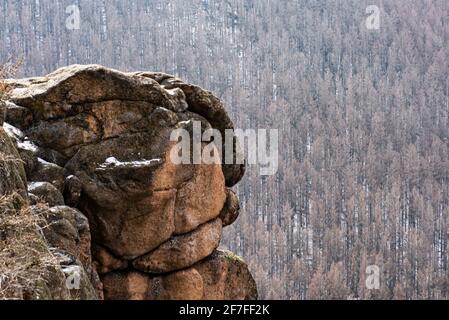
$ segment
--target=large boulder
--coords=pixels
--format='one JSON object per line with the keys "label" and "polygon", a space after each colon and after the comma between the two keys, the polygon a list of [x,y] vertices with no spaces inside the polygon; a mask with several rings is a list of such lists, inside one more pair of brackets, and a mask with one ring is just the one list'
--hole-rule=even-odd
{"label": "large boulder", "polygon": [[36,197],[38,202],[44,203],[51,207],[64,205],[64,200],[63,196],[59,190],[53,185],[47,182],[32,182],[28,184],[28,192]]}
{"label": "large boulder", "polygon": [[[69,290],[70,296],[82,299],[102,298],[102,284],[98,279],[99,273],[105,286],[105,299],[184,299],[231,298],[240,299],[255,298],[252,279],[244,263],[213,252],[218,248],[221,238],[222,228],[234,222],[238,216],[239,204],[237,196],[229,189],[242,178],[245,166],[241,164],[175,163],[171,157],[178,142],[171,139],[176,129],[183,129],[190,133],[191,151],[196,122],[201,124],[201,134],[210,129],[216,129],[224,135],[234,127],[221,101],[210,92],[166,74],[145,72],[125,73],[95,65],[73,65],[56,71],[44,77],[6,81],[10,88],[9,99],[4,105],[7,132],[13,139],[6,147],[15,150],[13,163],[21,178],[0,182],[0,192],[3,184],[13,185],[26,198],[27,177],[29,195],[35,216],[44,217],[43,234],[57,257],[63,273],[68,277],[76,271],[85,288],[80,291]],[[199,148],[215,155],[220,149],[225,150],[224,145],[201,142]],[[236,159],[240,149],[234,136],[232,158]],[[243,293],[237,289],[240,277]],[[220,276],[212,272],[214,267],[218,268]]]}
{"label": "large boulder", "polygon": [[[66,148],[76,143],[94,141],[99,139],[99,134],[107,135],[115,130],[120,130],[121,124],[131,123],[132,127],[144,125],[145,120],[138,116],[144,105],[150,108],[157,106],[179,113],[188,110],[205,118],[213,127],[221,132],[224,138],[225,129],[235,129],[222,102],[210,92],[203,89],[198,86],[186,83],[176,77],[161,73],[139,72],[125,73],[95,65],[75,65],[62,68],[44,77],[8,81],[8,85],[13,89],[10,95],[9,107],[11,111],[7,117],[10,122],[24,129],[36,126],[41,128],[30,132],[45,140],[50,139],[55,145],[59,147]],[[245,164],[228,164],[223,166],[223,170],[227,186],[232,187],[244,176]],[[42,120],[62,119],[67,119],[62,122],[56,122],[52,128],[37,123]],[[97,127],[103,119],[94,117],[99,114],[109,119],[108,126],[102,129]],[[117,115],[117,110],[132,109],[132,104],[139,110],[137,114],[132,112]],[[59,137],[51,135],[58,132],[70,133],[65,142]],[[88,112],[88,108],[97,111],[80,117],[80,113]],[[240,148],[235,140],[234,153],[240,153]],[[28,121],[22,121],[25,117]]]}
{"label": "large boulder", "polygon": [[127,271],[113,272],[102,276],[105,298],[111,300],[125,300],[129,299],[146,300],[162,300],[166,299],[179,300],[255,300],[258,296],[255,282],[251,275],[245,262],[240,258],[227,251],[215,251],[211,256],[187,269],[168,274],[154,276],[136,271]]}
{"label": "large boulder", "polygon": [[182,88],[166,88],[150,77],[138,74],[126,74],[96,66],[70,66],[39,79],[25,79],[12,84],[11,100],[15,106],[28,108],[33,116],[33,123],[23,129],[27,137],[41,149],[52,150],[63,158],[64,169],[41,158],[30,175],[33,181],[48,181],[64,191],[63,174],[78,177],[83,188],[76,204],[88,217],[92,225],[94,241],[102,244],[117,256],[133,259],[148,253],[167,241],[173,236],[191,232],[201,225],[218,217],[226,200],[225,179],[220,165],[174,165],[169,158],[174,143],[169,140],[173,130],[184,126],[190,120],[200,120],[210,126],[208,121],[200,116],[204,113],[218,125],[225,121],[231,129],[231,123],[222,106],[207,93],[208,99],[216,105],[218,119],[213,118],[211,112],[187,113],[189,106]]}

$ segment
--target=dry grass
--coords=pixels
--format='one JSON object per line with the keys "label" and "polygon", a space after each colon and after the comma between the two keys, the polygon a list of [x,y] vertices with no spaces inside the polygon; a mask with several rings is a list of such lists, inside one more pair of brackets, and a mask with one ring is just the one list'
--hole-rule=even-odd
{"label": "dry grass", "polygon": [[1,80],[6,79],[12,77],[16,75],[22,64],[22,60],[20,58],[18,61],[14,62],[9,62],[2,65],[0,65],[0,100],[4,100],[7,99],[7,94],[9,90],[8,85],[3,81]]}
{"label": "dry grass", "polygon": [[40,299],[45,298],[47,288],[46,283],[56,269],[59,269],[59,264],[57,260],[50,251],[46,242],[40,231],[39,225],[42,225],[43,218],[38,216],[34,215],[26,205],[20,195],[16,194],[11,194],[13,195],[0,197],[0,299]]}
{"label": "dry grass", "polygon": [[[23,160],[11,155],[6,155],[1,152],[0,153],[0,170],[4,171],[8,170],[7,174],[10,170],[11,166],[15,166],[14,167],[19,163],[24,163],[24,161]],[[0,139],[0,143],[3,143],[2,139],[1,141]]]}
{"label": "dry grass", "polygon": [[[25,174],[18,155],[12,143],[0,126],[0,300],[7,299],[39,299],[48,297],[48,279],[52,279],[52,273],[60,269],[58,261],[51,252],[39,226],[44,224],[42,218],[32,213],[27,203],[19,193],[24,187],[22,178]],[[13,76],[20,66],[21,62],[0,65],[0,101],[6,99],[9,88],[3,79]]]}

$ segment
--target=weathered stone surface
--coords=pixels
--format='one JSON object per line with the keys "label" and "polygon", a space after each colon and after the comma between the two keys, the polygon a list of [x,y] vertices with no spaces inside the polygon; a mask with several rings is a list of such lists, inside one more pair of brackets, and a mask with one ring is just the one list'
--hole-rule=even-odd
{"label": "weathered stone surface", "polygon": [[0,126],[2,126],[6,117],[6,112],[7,108],[5,102],[1,101],[0,102]]}
{"label": "weathered stone surface", "polygon": [[32,151],[28,149],[22,149],[18,148],[19,154],[24,166],[27,177],[30,177],[32,174],[37,168],[39,164],[38,159],[35,153]]}
{"label": "weathered stone surface", "polygon": [[194,171],[193,177],[179,188],[176,196],[175,211],[175,234],[179,235],[187,233],[193,230],[199,226],[218,217],[225,201],[225,184],[223,174],[220,165],[196,165]]}
{"label": "weathered stone surface", "polygon": [[168,92],[161,87],[156,81],[136,75],[128,76],[120,72],[97,65],[82,66],[78,65],[73,65],[58,70],[44,77],[26,79],[14,82],[10,100],[18,105],[29,108],[33,113],[34,121],[45,119],[65,117],[72,111],[73,105],[86,103],[115,100],[140,101],[147,101],[159,105],[170,110],[182,111]]}
{"label": "weathered stone surface", "polygon": [[79,200],[81,196],[82,188],[82,182],[75,176],[71,175],[67,177],[66,176],[64,183],[64,189],[63,194],[64,200],[66,205],[73,207],[77,207]]}
{"label": "weathered stone surface", "polygon": [[16,148],[19,153],[20,158],[23,162],[24,168],[26,173],[28,177],[30,176],[37,166],[38,162],[36,154],[37,150],[37,147],[27,139],[24,133],[19,129],[5,122],[3,125],[5,131],[14,143]]}
{"label": "weathered stone surface", "polygon": [[258,297],[256,284],[250,272],[246,263],[239,257],[228,251],[221,250],[217,250],[210,256],[193,267],[200,273],[203,279],[204,293],[204,298],[212,300],[257,300]]}
{"label": "weathered stone surface", "polygon": [[[88,220],[82,213],[75,209],[65,206],[59,206],[51,208],[40,205],[31,208],[34,214],[43,217],[44,220],[41,226],[45,237],[50,246],[60,253],[60,256],[68,257],[70,263],[60,263],[68,267],[78,266],[87,276],[91,285],[97,292],[96,298],[102,298],[102,286],[92,264],[91,251],[91,237]],[[88,294],[91,289],[82,289],[88,291],[82,292],[77,292],[77,294]],[[92,295],[89,299],[94,298]]]}
{"label": "weathered stone surface", "polygon": [[20,156],[13,143],[2,127],[0,127],[0,195],[6,195],[15,192],[19,192],[25,200],[26,196],[26,190],[27,180],[25,170],[21,161],[20,160]]}
{"label": "weathered stone surface", "polygon": [[[202,165],[198,166],[188,165],[176,166],[168,159],[172,144],[167,142],[168,131],[161,129],[158,134],[140,133],[107,140],[96,145],[82,147],[66,166],[66,170],[79,177],[83,185],[83,191],[79,203],[81,210],[86,213],[91,221],[96,243],[102,243],[116,255],[130,259],[140,256],[153,250],[166,241],[173,235],[192,231],[199,225],[217,217],[224,203],[225,196],[224,179],[219,166]],[[206,191],[210,195],[203,197]],[[190,190],[197,192],[189,194]]]}
{"label": "weathered stone surface", "polygon": [[[69,158],[73,156],[81,146],[95,143],[127,133],[133,133],[147,131],[154,129],[162,114],[170,114],[169,110],[154,106],[153,104],[147,102],[125,101],[116,100],[85,104],[73,107],[72,111],[76,115],[55,120],[39,122],[36,126],[29,128],[26,132],[32,140],[37,142],[40,147],[49,148],[56,150],[65,157]],[[171,121],[175,121],[174,113],[171,113],[172,117]]]}
{"label": "weathered stone surface", "polygon": [[38,157],[38,163],[35,169],[29,177],[29,181],[44,182],[48,182],[53,185],[61,192],[63,191],[64,181],[64,169],[57,165],[53,163],[48,162]]}
{"label": "weathered stone surface", "polygon": [[65,277],[57,261],[50,251],[47,244],[38,227],[38,218],[34,216],[28,208],[28,201],[26,191],[27,183],[23,166],[14,144],[4,130],[0,127],[0,248],[0,272],[2,280],[0,284],[0,299],[38,299],[42,300],[55,299],[69,299],[70,295],[65,286]]}
{"label": "weathered stone surface", "polygon": [[109,273],[113,271],[122,270],[126,269],[129,265],[128,261],[120,259],[116,257],[105,248],[100,245],[93,244],[92,249],[92,253],[94,260],[95,265],[96,263],[96,269],[98,273],[103,274]]}
{"label": "weathered stone surface", "polygon": [[220,214],[220,219],[222,220],[223,224],[224,227],[233,224],[237,219],[239,215],[240,205],[240,203],[238,197],[235,192],[228,188],[227,191],[227,195],[225,204]]}
{"label": "weathered stone surface", "polygon": [[199,273],[193,269],[184,270],[164,276],[156,277],[151,277],[144,273],[135,271],[127,272],[112,273],[102,276],[102,281],[104,285],[104,294],[106,300],[199,300],[203,298],[203,286],[202,279]]}
{"label": "weathered stone surface", "polygon": [[[196,85],[188,84],[173,76],[163,73],[141,72],[129,73],[133,76],[140,76],[153,79],[159,83],[164,88],[168,90],[181,89],[186,97],[186,101],[188,106],[188,110],[202,116],[209,121],[212,127],[220,131],[225,138],[225,130],[230,129],[234,130],[234,126],[228,115],[222,102],[209,91],[203,89]],[[245,172],[245,164],[224,164],[223,169],[227,187],[232,187],[240,181]],[[239,154],[242,152],[240,147],[236,141],[234,141],[234,154]]]}
{"label": "weathered stone surface", "polygon": [[32,182],[28,184],[28,192],[32,194],[38,198],[41,202],[46,204],[50,207],[60,206],[64,205],[64,199],[62,195],[58,189],[51,184],[47,182]]}
{"label": "weathered stone surface", "polygon": [[148,254],[133,261],[133,266],[140,271],[151,273],[165,273],[174,271],[189,267],[208,256],[218,247],[221,237],[222,227],[222,223],[219,218],[209,223],[203,225],[188,234],[174,237]]}
{"label": "weathered stone surface", "polygon": [[50,148],[38,147],[38,149],[36,155],[39,158],[49,163],[51,163],[63,168],[68,161],[70,159],[68,158],[59,152]]}
{"label": "weathered stone surface", "polygon": [[[108,194],[113,198],[108,197],[107,190],[101,190],[94,199],[90,199],[87,195],[83,195],[80,201],[80,207],[88,216],[95,231],[94,236],[95,241],[101,243],[110,249],[115,255],[127,258],[133,258],[152,250],[165,241],[169,239],[174,230],[173,213],[175,191],[170,190],[157,192],[150,197],[146,198],[119,196],[112,193]],[[106,197],[100,199],[104,194]],[[119,206],[119,201],[123,202]],[[95,190],[95,186],[91,189]]]}
{"label": "weathered stone surface", "polygon": [[257,300],[257,292],[256,285],[244,261],[227,251],[215,251],[211,256],[191,267],[177,272],[158,276],[153,276],[137,271],[126,271],[110,273],[102,276],[104,287],[105,299],[112,300],[134,299],[140,300]]}
{"label": "weathered stone surface", "polygon": [[200,300],[204,298],[204,290],[202,278],[198,271],[192,268],[183,270],[169,274],[165,276],[161,277],[159,281],[153,279],[153,283],[160,284],[161,290],[156,291],[160,294],[155,298],[158,300]]}
{"label": "weathered stone surface", "polygon": [[[12,90],[6,106],[6,119],[15,126],[5,125],[19,152],[16,161],[20,160],[24,167],[17,167],[22,179],[6,182],[21,189],[26,200],[26,176],[30,182],[30,199],[36,204],[40,198],[54,208],[33,207],[34,214],[44,217],[43,232],[66,275],[81,267],[80,278],[86,287],[81,290],[69,290],[68,294],[75,299],[102,298],[103,290],[97,271],[101,274],[106,299],[239,299],[254,298],[251,277],[244,263],[228,256],[212,254],[220,244],[222,227],[233,223],[238,216],[239,205],[237,196],[229,189],[242,178],[245,165],[195,164],[174,164],[170,156],[176,141],[170,141],[173,131],[182,127],[192,135],[194,122],[201,121],[201,132],[213,128],[224,134],[227,129],[233,129],[233,125],[219,99],[209,92],[168,75],[157,73],[124,73],[95,65],[86,66],[74,65],[56,71],[45,77],[7,81]],[[241,150],[234,138],[234,158]],[[209,152],[217,153],[218,149],[213,144]],[[235,289],[241,279],[241,289]]]}
{"label": "weathered stone surface", "polygon": [[[42,216],[45,220],[41,226],[45,237],[48,242],[53,248],[57,248],[66,252],[77,259],[81,257],[81,255],[85,256],[86,253],[81,253],[82,248],[79,245],[81,241],[78,227],[86,227],[84,226],[78,226],[76,219],[76,215],[82,215],[80,212],[73,208],[62,206],[50,208],[49,207],[41,205],[31,207],[34,214]],[[85,261],[87,265],[90,261]]]}
{"label": "weathered stone surface", "polygon": [[[168,187],[158,188],[157,181],[161,159],[150,158],[149,150],[145,151],[141,146],[151,143],[151,136],[143,136],[123,137],[106,141],[96,146],[84,146],[73,159],[68,163],[66,168],[77,176],[83,182],[83,191],[79,203],[81,210],[86,213],[91,222],[94,233],[94,241],[106,245],[115,255],[130,258],[137,257],[150,251],[170,238],[174,231],[174,218],[173,214],[176,190]],[[140,160],[138,153],[142,149]],[[157,147],[154,143],[151,147]]]}
{"label": "weathered stone surface", "polygon": [[19,106],[7,100],[4,105],[5,117],[5,121],[10,124],[20,129],[23,129],[30,126],[32,124],[33,118],[31,113],[29,109],[24,107]]}
{"label": "weathered stone surface", "polygon": [[146,275],[139,272],[134,271],[130,272],[110,273],[109,274],[100,276],[103,284],[105,300],[152,300],[152,288],[151,279]]}

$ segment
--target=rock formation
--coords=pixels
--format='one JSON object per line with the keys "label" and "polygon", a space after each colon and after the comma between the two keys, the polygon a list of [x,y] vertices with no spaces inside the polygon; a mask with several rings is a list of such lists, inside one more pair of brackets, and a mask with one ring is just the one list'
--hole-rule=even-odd
{"label": "rock formation", "polygon": [[[75,291],[80,299],[104,298],[109,299],[257,299],[255,283],[244,262],[230,253],[218,250],[223,229],[238,218],[239,204],[238,197],[231,189],[244,175],[244,165],[194,164],[174,164],[169,157],[175,143],[169,139],[175,129],[183,128],[190,132],[194,121],[201,121],[203,130],[213,128],[223,132],[234,127],[222,103],[212,93],[168,75],[160,73],[124,73],[95,65],[85,66],[75,65],[60,69],[45,77],[6,81],[11,90],[7,101],[3,105],[5,122],[3,126],[16,145],[2,142],[19,161],[12,162],[18,173],[7,181],[0,172],[0,194],[7,194],[4,189],[17,190],[29,205],[32,213],[43,218],[43,236],[59,259],[62,271],[68,273],[76,269],[82,274],[81,285],[87,289]],[[240,151],[234,138],[234,156]]]}
{"label": "rock formation", "polygon": [[[27,191],[27,180],[24,166],[16,147],[1,125],[0,127],[0,299],[97,299],[103,297],[103,293],[100,280],[92,265],[90,249],[91,243],[89,225],[86,218],[76,209],[62,206],[51,208],[40,204],[36,206],[30,206],[30,200]],[[38,194],[42,192],[44,197],[52,202],[62,200],[53,197],[56,189],[51,185],[32,183],[29,187]],[[81,285],[77,288],[69,286],[67,279],[76,273]],[[5,125],[12,136],[11,126]],[[50,191],[45,194],[46,187]]]}

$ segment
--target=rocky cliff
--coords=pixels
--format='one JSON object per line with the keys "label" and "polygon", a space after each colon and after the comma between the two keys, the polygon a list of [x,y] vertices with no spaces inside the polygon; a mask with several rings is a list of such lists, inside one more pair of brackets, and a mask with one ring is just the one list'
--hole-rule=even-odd
{"label": "rocky cliff", "polygon": [[[7,81],[10,90],[7,101],[2,104],[0,122],[4,119],[0,150],[0,194],[4,195],[1,210],[1,217],[13,217],[24,214],[35,223],[32,232],[51,263],[47,262],[45,276],[36,278],[36,283],[46,288],[40,298],[120,299],[257,299],[255,283],[245,263],[230,252],[218,250],[223,228],[235,222],[239,209],[239,199],[231,189],[244,175],[244,165],[194,164],[174,164],[169,157],[175,143],[169,139],[172,131],[181,128],[191,132],[194,121],[202,122],[202,130],[213,128],[223,133],[233,125],[222,103],[211,93],[167,74],[142,72],[124,73],[95,65],[85,66],[76,65],[60,69],[44,77]],[[30,285],[22,298],[35,298],[36,286]],[[10,247],[3,233],[7,232],[1,224],[2,253]],[[21,287],[20,281],[10,278],[9,282]],[[234,140],[233,153],[240,152]],[[18,239],[18,235],[10,234],[10,239]],[[21,263],[11,259],[17,266]]]}

